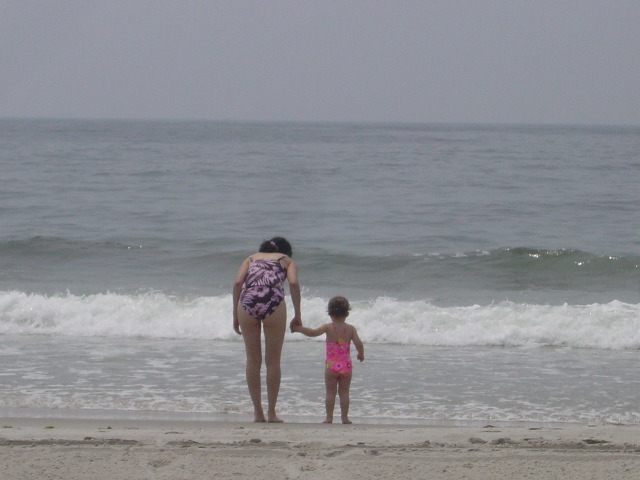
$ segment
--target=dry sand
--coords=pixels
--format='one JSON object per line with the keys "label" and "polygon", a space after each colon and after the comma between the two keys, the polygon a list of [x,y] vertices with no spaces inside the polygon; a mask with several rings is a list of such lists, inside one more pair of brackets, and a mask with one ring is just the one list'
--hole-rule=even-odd
{"label": "dry sand", "polygon": [[340,424],[329,425],[304,423],[266,424],[219,421],[207,421],[2,418],[0,432],[0,476],[3,480],[88,479],[132,480],[139,479],[316,479],[432,479],[604,479],[640,479],[640,426],[600,425],[555,425],[463,426]]}

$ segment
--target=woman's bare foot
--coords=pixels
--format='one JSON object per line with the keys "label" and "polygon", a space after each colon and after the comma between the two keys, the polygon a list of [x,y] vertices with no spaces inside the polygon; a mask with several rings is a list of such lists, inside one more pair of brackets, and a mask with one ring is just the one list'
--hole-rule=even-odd
{"label": "woman's bare foot", "polygon": [[262,410],[261,409],[259,410],[254,412],[254,423],[265,423],[266,421],[266,419]]}
{"label": "woman's bare foot", "polygon": [[352,424],[352,422],[347,418],[343,418],[342,421],[343,424]]}
{"label": "woman's bare foot", "polygon": [[330,424],[332,423],[332,419],[328,418],[327,418],[322,422],[325,424]]}
{"label": "woman's bare foot", "polygon": [[268,408],[267,413],[267,422],[270,423],[283,423],[283,419],[282,421],[276,414],[275,409]]}

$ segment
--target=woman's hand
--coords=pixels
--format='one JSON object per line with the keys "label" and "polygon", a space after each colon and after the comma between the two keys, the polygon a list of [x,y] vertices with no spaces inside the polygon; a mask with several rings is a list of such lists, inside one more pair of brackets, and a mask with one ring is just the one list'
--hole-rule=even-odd
{"label": "woman's hand", "polygon": [[242,335],[240,328],[239,320],[236,318],[234,318],[233,322],[233,326],[234,330],[238,335]]}
{"label": "woman's hand", "polygon": [[293,333],[298,331],[299,327],[303,327],[302,322],[300,318],[296,316],[291,320],[290,325],[290,331]]}

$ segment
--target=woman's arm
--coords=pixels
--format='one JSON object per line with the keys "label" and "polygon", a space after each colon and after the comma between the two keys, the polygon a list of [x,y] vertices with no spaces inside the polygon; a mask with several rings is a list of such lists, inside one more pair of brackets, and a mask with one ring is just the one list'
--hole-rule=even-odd
{"label": "woman's arm", "polygon": [[302,326],[301,307],[301,292],[298,277],[298,271],[296,263],[290,259],[287,268],[287,278],[289,285],[290,293],[294,309],[294,317],[291,322],[292,325],[297,325]]}
{"label": "woman's arm", "polygon": [[233,327],[237,334],[241,334],[238,316],[238,307],[240,299],[241,290],[245,280],[250,262],[250,258],[246,258],[242,263],[238,271],[235,279],[233,285],[232,293],[233,309]]}

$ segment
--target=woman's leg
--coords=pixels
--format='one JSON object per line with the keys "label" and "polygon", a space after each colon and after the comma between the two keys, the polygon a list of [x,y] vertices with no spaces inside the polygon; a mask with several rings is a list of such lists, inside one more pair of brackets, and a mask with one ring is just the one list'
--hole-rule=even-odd
{"label": "woman's leg", "polygon": [[260,321],[253,318],[240,306],[238,312],[239,321],[242,334],[245,345],[246,355],[246,380],[250,395],[254,408],[254,422],[266,422],[261,402],[261,368],[262,360],[261,337],[261,326]]}
{"label": "woman's leg", "polygon": [[287,323],[286,314],[286,305],[284,299],[273,313],[263,320],[263,326],[265,337],[265,360],[267,375],[267,395],[268,401],[267,422],[282,422],[277,416],[275,410],[278,397],[281,380],[281,356]]}
{"label": "woman's leg", "polygon": [[352,374],[350,373],[338,379],[338,390],[340,398],[341,415],[342,423],[347,424],[353,423],[349,420],[348,415],[350,403],[350,385],[352,378]]}

